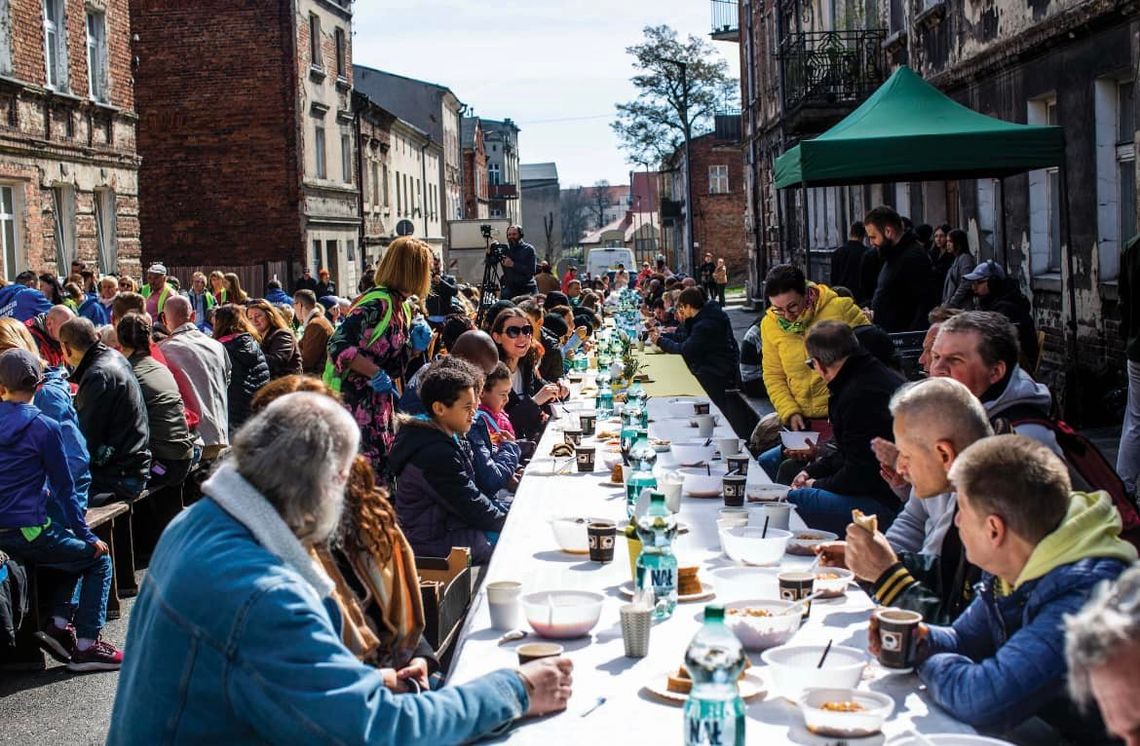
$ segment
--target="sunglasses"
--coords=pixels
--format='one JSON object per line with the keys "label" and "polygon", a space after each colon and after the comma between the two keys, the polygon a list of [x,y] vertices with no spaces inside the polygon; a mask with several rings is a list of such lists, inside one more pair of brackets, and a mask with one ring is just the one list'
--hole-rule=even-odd
{"label": "sunglasses", "polygon": [[805,362],[805,364],[809,369],[814,370],[816,369],[816,364],[814,359],[808,358]]}
{"label": "sunglasses", "polygon": [[509,339],[517,339],[520,335],[529,337],[533,336],[533,327],[529,326],[510,326],[504,327],[503,332]]}

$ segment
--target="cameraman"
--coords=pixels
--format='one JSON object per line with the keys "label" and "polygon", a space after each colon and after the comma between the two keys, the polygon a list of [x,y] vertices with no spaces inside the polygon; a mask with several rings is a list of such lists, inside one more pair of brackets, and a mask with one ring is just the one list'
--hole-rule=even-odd
{"label": "cameraman", "polygon": [[529,295],[538,292],[534,276],[537,270],[537,259],[535,247],[522,241],[523,232],[520,226],[512,225],[507,230],[508,245],[501,263],[504,269],[502,278],[503,298],[511,299],[523,295]]}
{"label": "cameraman", "polygon": [[442,324],[445,317],[453,313],[462,312],[462,304],[455,299],[459,291],[457,282],[454,276],[442,273],[442,265],[439,256],[435,255],[433,259],[431,275],[431,288],[430,293],[425,303],[428,314],[428,320],[434,325]]}

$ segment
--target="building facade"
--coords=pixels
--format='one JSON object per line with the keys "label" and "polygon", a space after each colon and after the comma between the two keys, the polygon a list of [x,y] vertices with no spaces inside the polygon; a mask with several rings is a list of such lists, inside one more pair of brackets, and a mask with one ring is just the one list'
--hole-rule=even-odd
{"label": "building facade", "polygon": [[560,225],[560,189],[556,163],[523,164],[519,165],[519,180],[522,206],[521,223],[527,241],[534,245],[540,257],[554,265],[562,255],[562,239]]}
{"label": "building facade", "polygon": [[466,219],[486,219],[490,217],[488,162],[485,147],[484,135],[479,118],[469,117],[462,120],[463,173],[464,182],[463,189],[464,208],[463,213]]}
{"label": "building facade", "polygon": [[[1140,20],[1134,3],[1117,0],[1052,0],[1027,4],[1004,0],[983,4],[925,1],[874,0],[839,14],[812,0],[788,0],[767,4],[741,0],[737,25],[713,37],[740,42],[750,185],[749,202],[757,274],[774,261],[799,255],[805,242],[822,251],[812,274],[824,277],[827,248],[841,243],[848,224],[876,204],[890,204],[917,223],[946,223],[967,230],[975,257],[1001,261],[1031,300],[1036,322],[1046,335],[1041,375],[1058,397],[1092,413],[1099,403],[1077,400],[1073,365],[1083,368],[1080,381],[1105,380],[1105,386],[1081,386],[1082,395],[1096,397],[1113,384],[1124,358],[1117,332],[1117,277],[1121,242],[1137,232],[1137,100],[1134,83],[1140,64]],[[1065,166],[996,179],[861,185],[779,193],[771,189],[772,160],[799,140],[824,131],[852,109],[898,65],[907,64],[955,100],[979,112],[1012,122],[1059,124],[1066,132]],[[836,59],[832,77],[813,78],[807,71],[825,69],[828,59]]]}
{"label": "building facade", "polygon": [[519,172],[520,164],[518,142],[519,128],[509,118],[499,121],[480,118],[480,123],[484,136],[484,148],[487,158],[489,209],[490,217],[507,219],[511,224],[518,224],[521,220],[521,211],[519,183]]}
{"label": "building facade", "polygon": [[[181,275],[197,269],[235,271],[252,292],[259,292],[273,275],[288,286],[304,266],[328,269],[339,287],[354,288],[360,272],[360,219],[354,119],[352,108],[351,13],[349,0],[290,0],[256,6],[210,3],[211,24],[202,24],[203,7],[166,0],[132,0],[136,92],[140,117],[140,206],[144,262],[163,261]],[[241,96],[233,95],[234,69],[242,69]]]}
{"label": "building facade", "polygon": [[396,222],[407,220],[412,223],[413,230],[411,234],[424,240],[442,255],[444,241],[441,198],[443,194],[440,181],[443,152],[442,146],[421,129],[401,119],[397,119],[392,123],[390,157],[395,209],[394,218]]}
{"label": "building facade", "polygon": [[140,274],[137,131],[138,122],[131,65],[131,22],[127,0],[100,0],[86,3],[75,0],[0,0],[0,276],[10,281],[24,270],[53,272],[65,278],[74,259],[80,259],[101,273]]}
{"label": "building facade", "polygon": [[356,123],[357,169],[360,176],[359,202],[362,221],[360,228],[359,244],[365,265],[375,266],[385,248],[395,236],[395,215],[392,204],[394,191],[391,165],[392,128],[397,117],[354,90],[353,103]]}

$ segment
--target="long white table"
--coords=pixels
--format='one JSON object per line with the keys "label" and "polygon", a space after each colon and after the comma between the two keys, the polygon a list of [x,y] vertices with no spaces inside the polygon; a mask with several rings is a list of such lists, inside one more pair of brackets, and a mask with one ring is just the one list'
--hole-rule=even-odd
{"label": "long white table", "polygon": [[[656,738],[661,743],[677,743],[682,737],[682,707],[664,703],[642,688],[654,675],[679,668],[688,644],[700,625],[698,617],[707,601],[679,605],[671,618],[654,624],[647,658],[625,658],[618,609],[628,601],[618,590],[630,578],[627,543],[619,535],[613,562],[604,565],[560,551],[547,520],[559,516],[606,517],[625,525],[624,490],[600,484],[608,475],[599,458],[594,474],[555,473],[549,454],[552,445],[564,438],[557,420],[549,426],[520,486],[484,581],[521,580],[524,593],[556,589],[590,590],[607,596],[599,622],[589,637],[560,641],[574,665],[574,694],[565,713],[524,722],[501,738],[512,742],[556,744],[585,743],[592,737],[619,740]],[[868,666],[862,686],[893,696],[897,709],[884,728],[886,740],[912,729],[924,733],[975,732],[929,702],[916,675],[887,675],[874,661]],[[532,632],[522,641],[499,646],[500,631],[491,629],[484,591],[479,591],[461,634],[448,681],[458,685],[498,668],[517,666],[516,646],[540,639]],[[867,619],[874,602],[853,584],[844,598],[814,602],[809,619],[794,636],[792,643],[833,643],[866,649]],[[759,672],[769,694],[747,703],[747,739],[749,743],[836,743],[808,732],[796,706],[773,691],[758,653],[750,653],[754,672]],[[682,564],[700,563],[702,581],[716,583],[712,570],[734,564],[720,553],[715,523],[722,500],[684,497],[679,518],[690,530],[678,537],[674,549]],[[663,401],[650,400],[651,436],[672,439],[696,437],[686,421],[668,418]],[[777,598],[776,569],[746,596],[720,588],[714,600],[721,603],[748,598]],[[812,560],[786,554],[781,569],[804,568]],[[755,464],[749,469],[749,483],[763,481]],[[583,717],[599,696],[607,698],[605,704]],[[884,736],[857,740],[861,744],[883,743]],[[731,432],[721,425],[716,436],[731,436]]]}

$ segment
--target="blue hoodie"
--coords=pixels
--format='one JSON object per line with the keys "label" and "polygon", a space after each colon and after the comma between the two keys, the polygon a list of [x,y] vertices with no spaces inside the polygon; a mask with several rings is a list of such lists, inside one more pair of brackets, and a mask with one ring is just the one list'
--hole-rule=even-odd
{"label": "blue hoodie", "polygon": [[100,301],[97,295],[93,293],[88,293],[85,298],[84,302],[80,305],[77,311],[77,315],[89,319],[97,327],[105,325],[110,323],[110,316],[108,310]]}
{"label": "blue hoodie", "polygon": [[67,526],[80,538],[92,544],[97,539],[87,526],[84,513],[76,499],[74,486],[66,455],[60,426],[32,405],[15,402],[0,402],[0,528],[28,528],[46,525],[48,518],[47,507],[49,496],[45,486],[50,482],[52,494],[62,510]]}
{"label": "blue hoodie", "polygon": [[287,305],[291,305],[293,301],[292,297],[291,297],[280,288],[270,289],[265,295],[265,298],[269,303],[277,305],[282,304]]}
{"label": "blue hoodie", "polygon": [[[77,414],[72,402],[70,389],[61,368],[48,368],[44,369],[44,380],[34,397],[33,404],[46,416],[59,424],[69,467],[74,483],[76,497],[81,510],[86,511],[91,480],[89,464],[90,460],[85,438],[80,430]],[[53,519],[63,520],[63,516],[54,508],[51,513]]]}
{"label": "blue hoodie", "polygon": [[0,317],[10,316],[22,322],[34,317],[51,309],[51,304],[46,297],[39,290],[20,285],[15,284],[0,288]]}

